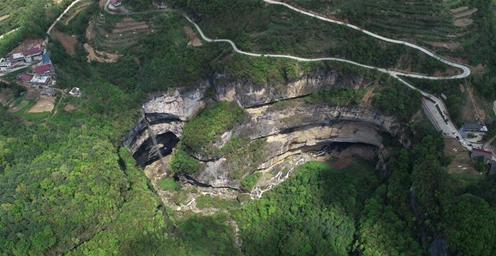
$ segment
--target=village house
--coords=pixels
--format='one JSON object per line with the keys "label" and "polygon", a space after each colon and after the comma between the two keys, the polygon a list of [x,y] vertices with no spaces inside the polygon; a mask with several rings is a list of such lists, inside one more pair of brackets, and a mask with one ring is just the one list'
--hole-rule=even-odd
{"label": "village house", "polygon": [[49,88],[41,90],[41,93],[39,93],[43,96],[47,96],[54,97],[56,94],[55,90],[52,88]]}
{"label": "village house", "polygon": [[23,51],[22,53],[24,57],[32,57],[41,55],[43,53],[43,49],[41,45],[39,44],[38,44],[34,46],[29,48],[28,49]]}
{"label": "village house", "polygon": [[54,71],[51,65],[49,64],[45,64],[33,68],[35,74],[42,75],[51,75]]}
{"label": "village house", "polygon": [[12,56],[12,61],[16,62],[17,61],[24,61],[25,59],[23,54],[21,53],[14,53]]}
{"label": "village house", "polygon": [[480,157],[483,157],[484,161],[488,162],[492,160],[492,152],[480,149],[473,148],[472,150],[472,154],[471,155],[473,159]]}
{"label": "village house", "polygon": [[42,57],[42,64],[52,64],[51,62],[50,55],[50,51],[49,53],[48,51],[44,53]]}
{"label": "village house", "polygon": [[0,67],[10,67],[12,66],[12,62],[8,59],[2,58],[0,58]]}
{"label": "village house", "polygon": [[41,84],[45,85],[49,83],[50,79],[50,76],[43,76],[35,74],[30,81],[30,83],[35,84]]}
{"label": "village house", "polygon": [[32,74],[24,73],[20,75],[19,78],[22,82],[29,83],[33,77],[34,75]]}
{"label": "village house", "polygon": [[487,127],[477,122],[467,122],[466,124],[465,122],[463,127],[466,132],[487,132]]}
{"label": "village house", "polygon": [[80,96],[81,92],[80,93],[80,88],[76,87],[74,87],[74,89],[73,87],[69,93],[71,96],[78,97]]}

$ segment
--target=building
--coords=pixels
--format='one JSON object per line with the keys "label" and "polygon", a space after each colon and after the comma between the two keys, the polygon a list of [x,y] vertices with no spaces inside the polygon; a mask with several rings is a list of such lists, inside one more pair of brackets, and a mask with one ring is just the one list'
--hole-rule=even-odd
{"label": "building", "polygon": [[51,64],[50,54],[51,53],[47,51],[47,52],[44,53],[42,57],[42,63],[45,64]]}
{"label": "building", "polygon": [[24,56],[25,57],[32,57],[41,55],[43,52],[42,46],[39,44],[38,44],[34,46],[22,52],[22,53]]}
{"label": "building", "polygon": [[12,62],[8,59],[0,58],[0,67],[10,67],[12,66]]}
{"label": "building", "polygon": [[119,0],[110,0],[110,5],[111,3],[114,7],[118,7],[122,5],[121,1]]}
{"label": "building", "polygon": [[472,151],[472,155],[471,153],[472,158],[474,158],[483,157],[484,161],[488,161],[487,162],[492,160],[492,152],[480,149],[473,148]]}
{"label": "building", "polygon": [[41,93],[39,93],[43,96],[47,96],[54,97],[56,94],[55,90],[52,88],[47,88],[49,89],[45,89],[41,90]]}
{"label": "building", "polygon": [[53,72],[54,71],[51,65],[49,64],[46,64],[38,66],[33,69],[35,74],[42,75],[51,75]]}
{"label": "building", "polygon": [[471,123],[464,123],[464,125],[463,127],[466,132],[481,132],[483,127],[484,126],[477,122],[473,122]]}
{"label": "building", "polygon": [[80,89],[78,87],[74,87],[74,89],[73,87],[69,93],[71,96],[78,97],[81,95]]}
{"label": "building", "polygon": [[20,61],[25,59],[24,55],[21,53],[14,53],[12,56],[12,61]]}
{"label": "building", "polygon": [[29,83],[33,77],[34,75],[32,74],[24,73],[19,76],[21,77],[19,77],[22,82],[24,82]]}
{"label": "building", "polygon": [[50,76],[43,76],[35,74],[30,81],[30,83],[35,84],[48,84],[48,83],[50,80]]}

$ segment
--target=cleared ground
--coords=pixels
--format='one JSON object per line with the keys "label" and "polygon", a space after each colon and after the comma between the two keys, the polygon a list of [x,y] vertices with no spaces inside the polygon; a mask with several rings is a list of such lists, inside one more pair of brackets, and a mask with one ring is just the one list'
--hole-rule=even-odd
{"label": "cleared ground", "polygon": [[40,96],[40,97],[36,104],[27,111],[27,113],[33,113],[50,112],[53,110],[56,97],[42,96]]}
{"label": "cleared ground", "polygon": [[452,174],[457,173],[468,173],[479,174],[472,165],[473,161],[470,157],[469,152],[454,139],[450,138],[445,140],[445,148],[444,152],[445,156],[454,156],[452,163],[447,167],[448,173]]}
{"label": "cleared ground", "polygon": [[66,35],[62,33],[55,28],[53,28],[51,34],[53,38],[54,38],[61,43],[65,50],[71,55],[73,55],[75,52],[75,47],[78,41],[75,37]]}
{"label": "cleared ground", "polygon": [[65,111],[68,112],[72,111],[76,109],[77,109],[77,107],[71,104],[67,104],[64,108]]}
{"label": "cleared ground", "polygon": [[95,61],[99,62],[106,63],[116,62],[121,55],[112,53],[107,53],[109,52],[95,50],[92,46],[87,43],[83,45],[88,54],[87,58],[88,62]]}
{"label": "cleared ground", "polygon": [[198,47],[203,45],[201,41],[198,37],[196,33],[194,31],[190,26],[185,26],[184,29],[184,31],[187,35],[190,41],[188,42],[188,46]]}

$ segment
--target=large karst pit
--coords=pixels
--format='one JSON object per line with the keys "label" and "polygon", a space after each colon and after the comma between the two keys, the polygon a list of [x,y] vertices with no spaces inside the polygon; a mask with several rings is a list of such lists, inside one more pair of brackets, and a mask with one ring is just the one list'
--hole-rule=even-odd
{"label": "large karst pit", "polygon": [[[155,96],[143,104],[143,118],[127,135],[124,145],[128,146],[138,165],[145,166],[157,161],[159,156],[157,149],[167,158],[181,138],[184,124],[208,104],[217,101],[233,101],[243,107],[249,118],[229,131],[219,136],[214,145],[221,147],[234,136],[243,136],[252,141],[264,139],[264,156],[257,169],[262,172],[280,168],[280,165],[297,165],[323,154],[325,150],[354,144],[365,146],[375,154],[380,155],[383,148],[383,135],[387,134],[394,137],[404,145],[409,146],[406,126],[395,117],[383,115],[379,112],[369,108],[354,106],[332,106],[324,104],[309,104],[299,99],[316,91],[336,88],[345,89],[354,89],[367,86],[361,77],[341,77],[335,72],[328,72],[324,75],[308,76],[281,86],[256,86],[251,83],[241,81],[219,84],[215,80],[203,83],[196,89],[179,89]],[[230,174],[233,168],[228,159],[221,156],[214,159],[203,159],[201,155],[194,155],[195,158],[204,162],[204,169],[188,178],[199,184],[212,187],[240,189],[240,177],[235,178]],[[151,137],[152,133],[156,138],[156,146]],[[284,102],[282,108],[280,102]]]}

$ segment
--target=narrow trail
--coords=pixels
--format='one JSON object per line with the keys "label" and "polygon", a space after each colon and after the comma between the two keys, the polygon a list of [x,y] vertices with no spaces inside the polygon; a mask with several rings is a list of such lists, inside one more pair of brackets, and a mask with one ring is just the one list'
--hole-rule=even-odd
{"label": "narrow trail", "polygon": [[46,33],[49,34],[53,28],[61,19],[73,6],[82,1],[85,1],[83,0],[76,0],[67,7],[62,14],[59,15],[59,16],[52,24],[49,28]]}

